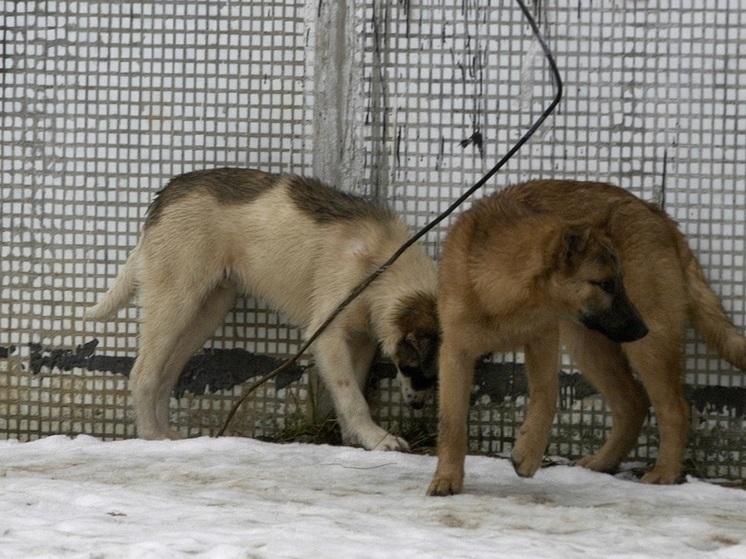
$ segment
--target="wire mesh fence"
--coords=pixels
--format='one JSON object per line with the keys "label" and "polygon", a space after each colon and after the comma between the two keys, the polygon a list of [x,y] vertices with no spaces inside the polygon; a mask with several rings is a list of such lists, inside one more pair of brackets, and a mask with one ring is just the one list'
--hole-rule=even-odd
{"label": "wire mesh fence", "polygon": [[[234,2],[8,1],[0,0],[2,141],[0,145],[0,436],[26,440],[59,433],[86,433],[108,439],[134,436],[125,377],[137,348],[137,311],[131,308],[106,325],[84,321],[83,312],[108,287],[136,241],[149,201],[170,176],[195,169],[230,165],[315,175],[339,187],[388,200],[415,229],[431,220],[498,160],[541,112],[554,92],[546,64],[516,4],[512,1]],[[746,112],[746,6],[734,0],[709,4],[623,1],[604,3],[535,0],[531,6],[552,46],[567,89],[559,110],[485,190],[537,177],[607,180],[662,205],[682,226],[733,322],[745,327],[746,218]],[[172,400],[172,416],[185,436],[214,434],[255,371],[237,374],[252,356],[283,358],[299,347],[300,333],[261,303],[245,297],[217,331],[193,374],[205,377]],[[746,384],[744,374],[721,360],[691,331],[686,350],[687,391],[693,410],[689,458],[699,475],[746,478]],[[509,451],[527,403],[520,354],[498,355],[479,379],[471,415],[471,444],[474,452]],[[611,425],[604,405],[564,358],[560,410],[549,451],[573,458],[597,448]],[[303,368],[283,386],[267,385],[240,414],[234,432],[254,436],[272,433],[308,405],[313,384]],[[377,419],[383,426],[434,417],[434,405],[414,413],[401,405],[395,382],[383,377],[373,392]],[[645,461],[654,455],[657,437],[652,416],[634,456]],[[448,220],[425,239],[431,254],[437,257]]]}

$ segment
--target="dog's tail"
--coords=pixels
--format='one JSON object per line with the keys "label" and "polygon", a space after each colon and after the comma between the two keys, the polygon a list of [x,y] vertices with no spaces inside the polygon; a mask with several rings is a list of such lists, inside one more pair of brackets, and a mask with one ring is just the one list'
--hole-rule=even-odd
{"label": "dog's tail", "polygon": [[721,357],[742,370],[746,370],[746,338],[733,324],[727,315],[718,296],[710,287],[695,256],[682,236],[682,253],[685,264],[684,270],[689,300],[690,317],[695,327],[703,336],[708,344],[715,349]]}
{"label": "dog's tail", "polygon": [[139,244],[131,253],[115,279],[113,284],[98,303],[86,311],[85,317],[92,320],[105,321],[126,305],[132,298],[136,290],[138,252]]}

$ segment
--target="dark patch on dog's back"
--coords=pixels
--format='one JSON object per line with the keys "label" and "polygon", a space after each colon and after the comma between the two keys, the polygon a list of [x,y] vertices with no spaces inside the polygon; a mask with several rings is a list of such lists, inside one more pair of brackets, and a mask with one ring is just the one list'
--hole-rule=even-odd
{"label": "dark patch on dog's back", "polygon": [[227,205],[238,205],[252,202],[266,191],[281,184],[286,185],[290,198],[299,210],[321,224],[336,221],[341,221],[370,218],[378,221],[393,219],[394,214],[387,206],[333,188],[316,179],[287,174],[270,174],[257,170],[233,168],[195,171],[174,177],[156,195],[148,210],[145,227],[150,227],[158,221],[166,207],[196,192],[204,192],[215,198],[219,203]]}
{"label": "dark patch on dog's back", "polygon": [[259,195],[276,185],[281,175],[265,173],[259,170],[231,168],[221,168],[217,169],[196,171],[177,176],[170,180],[164,188],[157,193],[148,210],[145,227],[151,226],[158,221],[166,207],[198,191],[206,192],[215,198],[219,203],[228,205],[249,203],[256,199]]}
{"label": "dark patch on dog's back", "polygon": [[338,221],[343,221],[360,219],[387,220],[392,219],[394,214],[387,206],[375,202],[349,193],[337,190],[324,184],[317,179],[300,177],[291,175],[282,176],[287,182],[289,195],[299,210],[320,224]]}

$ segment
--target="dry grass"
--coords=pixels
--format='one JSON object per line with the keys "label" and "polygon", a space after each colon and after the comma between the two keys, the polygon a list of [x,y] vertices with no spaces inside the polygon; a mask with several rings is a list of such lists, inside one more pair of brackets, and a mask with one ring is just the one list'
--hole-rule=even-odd
{"label": "dry grass", "polygon": [[[308,444],[326,444],[336,446],[342,445],[341,431],[337,422],[331,415],[320,419],[310,419],[302,413],[286,418],[285,426],[280,428],[274,435],[261,438],[268,442],[283,443],[300,442]],[[411,418],[389,424],[389,431],[393,434],[409,442],[412,453],[425,454],[434,454],[437,434],[435,421],[430,418]]]}

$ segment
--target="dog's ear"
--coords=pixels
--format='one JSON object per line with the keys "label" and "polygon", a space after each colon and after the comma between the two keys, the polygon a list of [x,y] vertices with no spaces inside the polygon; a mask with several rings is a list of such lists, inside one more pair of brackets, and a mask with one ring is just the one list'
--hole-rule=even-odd
{"label": "dog's ear", "polygon": [[589,226],[569,227],[563,232],[562,241],[562,255],[561,255],[563,266],[567,269],[575,269],[585,257],[588,251],[589,242],[592,236],[591,228]]}
{"label": "dog's ear", "polygon": [[438,336],[419,333],[413,331],[406,334],[397,347],[395,358],[399,366],[406,368],[428,369],[433,366],[437,355],[438,345]]}
{"label": "dog's ear", "polygon": [[399,367],[415,367],[419,365],[420,357],[419,351],[416,344],[413,339],[414,335],[413,333],[408,333],[399,343],[396,348],[395,361]]}
{"label": "dog's ear", "polygon": [[574,272],[586,256],[593,235],[591,226],[586,224],[573,224],[557,230],[545,249],[549,252],[547,260],[549,271],[558,271],[570,274]]}
{"label": "dog's ear", "polygon": [[423,361],[423,357],[426,353],[426,338],[418,336],[415,332],[408,332],[400,343],[397,349],[397,361],[407,367],[419,367]]}
{"label": "dog's ear", "polygon": [[436,353],[439,339],[437,305],[435,294],[431,293],[417,293],[402,300],[395,316],[395,323],[399,332],[403,335],[397,343],[392,356],[400,363],[421,367],[423,363],[429,360],[431,355]]}
{"label": "dog's ear", "polygon": [[561,236],[560,249],[558,253],[558,269],[570,274],[574,273],[583,262],[594,260],[604,265],[614,265],[617,261],[616,253],[605,229],[593,224],[573,225],[566,227]]}
{"label": "dog's ear", "polygon": [[416,391],[424,391],[429,389],[437,383],[437,356],[440,337],[436,334],[417,332],[409,332],[398,344],[394,359],[398,369],[409,385]]}

